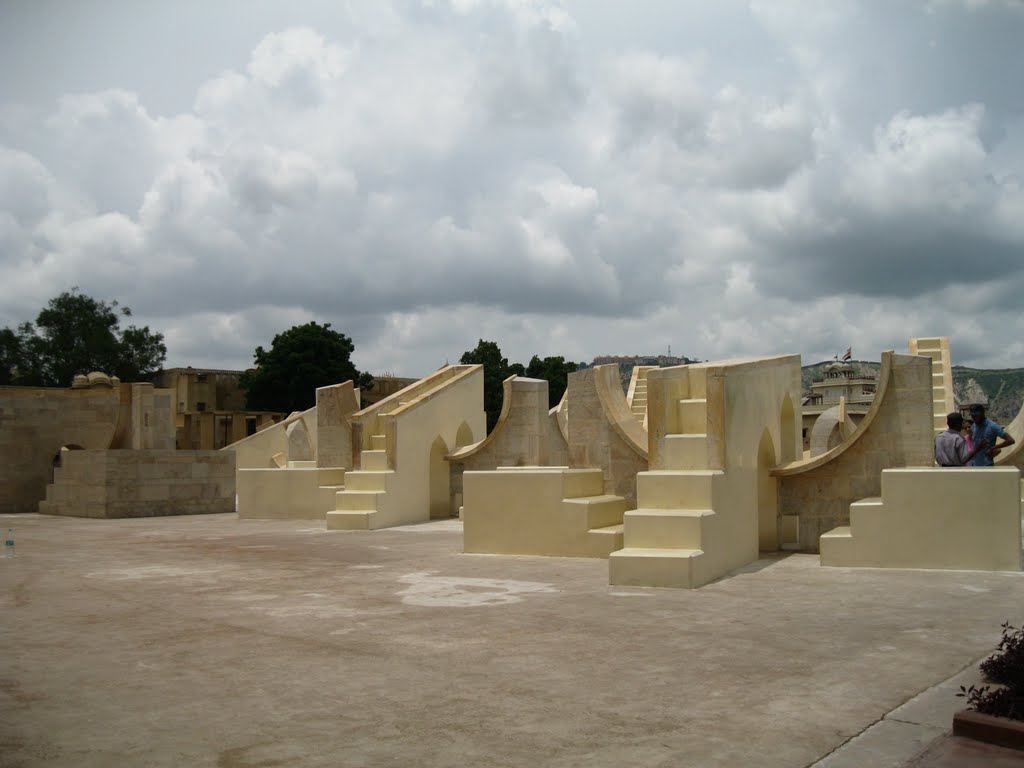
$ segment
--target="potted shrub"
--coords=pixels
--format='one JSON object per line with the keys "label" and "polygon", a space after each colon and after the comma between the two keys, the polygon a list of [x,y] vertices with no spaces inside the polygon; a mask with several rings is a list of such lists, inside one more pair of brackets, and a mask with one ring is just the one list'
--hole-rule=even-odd
{"label": "potted shrub", "polygon": [[1008,747],[1024,750],[1024,627],[1018,628],[1006,623],[1002,624],[1002,637],[994,653],[979,665],[984,681],[993,685],[961,687],[958,696],[966,699],[968,708],[954,715],[953,734]]}

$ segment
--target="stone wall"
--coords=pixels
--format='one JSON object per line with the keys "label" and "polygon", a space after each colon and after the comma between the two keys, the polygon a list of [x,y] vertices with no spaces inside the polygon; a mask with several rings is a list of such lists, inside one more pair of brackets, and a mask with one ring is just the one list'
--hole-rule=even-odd
{"label": "stone wall", "polygon": [[228,451],[153,450],[72,450],[64,453],[61,467],[55,470],[55,483],[47,487],[45,500],[39,503],[39,513],[94,518],[121,518],[235,512],[235,453]]}
{"label": "stone wall", "polygon": [[647,433],[631,413],[620,384],[617,366],[605,365],[570,373],[568,379],[568,461],[571,468],[601,468],[604,476],[604,493],[625,497],[631,509],[636,507],[636,474],[648,470]]}
{"label": "stone wall", "polygon": [[896,354],[892,351],[883,353],[878,392],[869,412],[853,437],[823,455],[789,464],[772,472],[778,479],[778,499],[780,516],[799,516],[799,545],[801,550],[817,552],[821,534],[849,524],[849,506],[853,501],[881,495],[881,470],[897,467],[929,467],[934,465],[933,443],[932,367],[930,358]]}
{"label": "stone wall", "polygon": [[484,440],[457,451],[449,456],[451,507],[455,514],[463,504],[463,472],[494,470],[501,467],[544,466],[567,466],[567,449],[565,441],[548,407],[548,381],[513,376],[503,381],[504,393],[502,410],[494,429]]}
{"label": "stone wall", "polygon": [[0,513],[36,513],[38,503],[44,498],[46,485],[52,480],[53,459],[63,446],[75,446],[87,449],[120,448],[174,448],[174,434],[170,391],[156,389],[150,384],[109,385],[98,387],[60,389],[52,388],[0,387],[0,494]]}

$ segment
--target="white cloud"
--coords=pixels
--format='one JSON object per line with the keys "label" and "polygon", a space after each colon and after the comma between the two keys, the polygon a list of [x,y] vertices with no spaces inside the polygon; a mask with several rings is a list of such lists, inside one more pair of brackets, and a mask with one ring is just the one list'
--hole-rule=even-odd
{"label": "white cloud", "polygon": [[[801,352],[817,360],[851,344],[867,358],[913,334],[951,333],[972,362],[1017,364],[1024,322],[1014,311],[1024,284],[1024,102],[1009,84],[998,85],[983,49],[993,24],[1021,25],[1021,17],[993,3],[981,13],[950,4],[884,13],[863,4],[726,4],[717,9],[713,34],[676,44],[659,15],[615,6],[575,19],[564,4],[542,0],[400,1],[351,9],[334,31],[298,24],[267,28],[248,53],[198,87],[190,111],[159,117],[145,94],[118,88],[66,95],[54,106],[0,106],[0,326],[32,318],[47,299],[75,284],[90,294],[131,305],[138,320],[166,333],[170,363],[244,368],[255,349],[292,324],[317,318],[354,337],[357,365],[404,375],[422,375],[486,338],[497,340],[510,359],[526,362],[533,353],[585,360],[604,353],[673,351],[703,358],[766,352]],[[959,46],[980,52],[935,77],[920,62]],[[696,4],[673,12],[694,23],[705,11]],[[969,290],[968,317],[948,308]],[[1024,65],[1021,55],[1000,42],[988,46]]]}

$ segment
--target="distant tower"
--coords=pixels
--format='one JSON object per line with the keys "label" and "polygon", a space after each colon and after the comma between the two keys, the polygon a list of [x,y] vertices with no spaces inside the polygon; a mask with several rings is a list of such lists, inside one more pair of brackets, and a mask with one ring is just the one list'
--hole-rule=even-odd
{"label": "distant tower", "polygon": [[671,346],[669,343],[668,348],[668,352],[667,356],[670,357],[671,357]]}

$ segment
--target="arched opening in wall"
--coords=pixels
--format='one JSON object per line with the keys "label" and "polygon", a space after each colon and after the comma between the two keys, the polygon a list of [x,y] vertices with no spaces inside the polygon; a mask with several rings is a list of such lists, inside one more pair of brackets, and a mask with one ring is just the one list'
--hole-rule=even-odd
{"label": "arched opening in wall", "polygon": [[429,511],[430,519],[440,519],[449,518],[451,514],[449,463],[445,458],[449,452],[446,444],[442,437],[438,436],[431,445],[429,461]]}
{"label": "arched opening in wall", "polygon": [[797,428],[794,405],[791,396],[787,395],[783,400],[780,417],[780,434],[781,450],[780,463],[786,463],[797,459],[797,445],[802,445],[802,436],[798,443],[797,438]]}
{"label": "arched opening in wall", "polygon": [[759,550],[767,552],[773,552],[779,550],[777,480],[770,474],[770,470],[777,464],[774,443],[767,427],[763,432],[758,447],[757,478],[758,526]]}
{"label": "arched opening in wall", "polygon": [[467,422],[463,421],[459,427],[456,434],[455,445],[456,450],[471,444],[475,442],[472,430]]}

